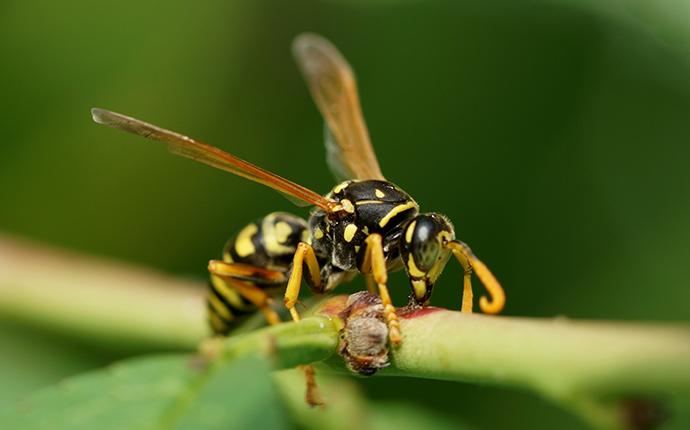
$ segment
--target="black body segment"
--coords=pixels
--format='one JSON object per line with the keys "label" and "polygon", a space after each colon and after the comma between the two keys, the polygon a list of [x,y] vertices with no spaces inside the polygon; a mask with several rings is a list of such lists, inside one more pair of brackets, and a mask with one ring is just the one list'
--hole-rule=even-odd
{"label": "black body segment", "polygon": [[312,239],[312,245],[320,261],[322,269],[322,278],[325,283],[325,291],[329,291],[359,270],[364,253],[364,242],[370,234],[377,233],[382,236],[385,255],[390,271],[400,267],[398,241],[402,234],[403,226],[418,213],[418,205],[407,193],[389,182],[381,180],[349,180],[336,185],[326,197],[338,203],[343,209],[333,214],[329,214],[317,208],[312,214],[309,221]]}

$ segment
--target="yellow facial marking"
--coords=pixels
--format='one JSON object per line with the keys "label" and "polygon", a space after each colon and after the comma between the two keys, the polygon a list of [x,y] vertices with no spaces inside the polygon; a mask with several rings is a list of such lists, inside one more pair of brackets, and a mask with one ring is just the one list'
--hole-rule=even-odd
{"label": "yellow facial marking", "polygon": [[416,220],[411,223],[406,231],[405,237],[405,241],[408,243],[410,243],[412,241],[412,237],[416,224],[417,221]]}
{"label": "yellow facial marking", "polygon": [[254,253],[255,249],[254,245],[252,241],[252,237],[258,232],[258,228],[256,224],[250,224],[240,231],[235,242],[235,250],[237,254],[241,257],[245,257],[250,255]]}
{"label": "yellow facial marking", "polygon": [[429,271],[427,275],[428,279],[434,284],[444,269],[446,265],[451,253],[448,251],[444,250],[441,251],[437,260],[433,267]]}
{"label": "yellow facial marking", "polygon": [[379,227],[384,227],[392,218],[398,214],[403,212],[409,209],[417,208],[417,204],[412,201],[407,202],[407,203],[399,205],[395,207],[382,218],[379,222]]}
{"label": "yellow facial marking", "polygon": [[423,298],[426,293],[427,289],[425,282],[422,280],[413,280],[412,283],[413,288],[414,292],[416,298],[421,299]]}
{"label": "yellow facial marking", "polygon": [[349,213],[354,213],[354,206],[351,201],[347,199],[344,199],[340,201],[340,203],[345,211]]}
{"label": "yellow facial marking", "polygon": [[289,237],[292,232],[292,228],[287,222],[281,221],[275,225],[275,234],[276,238],[279,243],[286,243]]}
{"label": "yellow facial marking", "polygon": [[410,275],[414,277],[419,278],[424,277],[426,273],[420,270],[416,265],[413,258],[412,254],[409,254],[407,267]]}
{"label": "yellow facial marking", "polygon": [[380,198],[384,198],[385,196],[385,195],[381,190],[377,189],[375,189],[375,193],[376,197]]}
{"label": "yellow facial marking", "polygon": [[322,230],[321,229],[317,227],[314,232],[314,238],[318,240],[323,238],[324,234]]}
{"label": "yellow facial marking", "polygon": [[358,229],[356,225],[352,224],[349,224],[345,227],[343,236],[346,242],[351,242],[355,235]]}

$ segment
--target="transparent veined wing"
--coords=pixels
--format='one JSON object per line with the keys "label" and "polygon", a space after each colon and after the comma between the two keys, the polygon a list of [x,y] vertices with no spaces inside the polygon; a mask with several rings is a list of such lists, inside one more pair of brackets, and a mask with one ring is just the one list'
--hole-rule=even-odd
{"label": "transparent veined wing", "polygon": [[302,34],[294,40],[293,51],[314,100],[326,123],[325,140],[328,164],[337,179],[385,179],[381,172],[361,110],[354,74],[350,66],[342,55],[332,43],[320,36],[312,34]]}
{"label": "transparent veined wing", "polygon": [[186,136],[125,115],[98,108],[94,108],[90,111],[95,122],[126,131],[156,141],[165,142],[172,153],[191,159],[234,174],[264,185],[282,193],[291,199],[301,202],[307,205],[314,205],[330,212],[337,204],[311,190],[279,176],[217,148]]}

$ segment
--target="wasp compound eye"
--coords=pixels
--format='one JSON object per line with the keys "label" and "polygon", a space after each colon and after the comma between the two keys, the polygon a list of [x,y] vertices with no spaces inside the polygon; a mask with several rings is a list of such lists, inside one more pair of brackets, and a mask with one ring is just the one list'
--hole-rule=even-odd
{"label": "wasp compound eye", "polygon": [[440,250],[440,244],[436,238],[428,236],[427,232],[423,232],[415,243],[413,238],[412,250],[413,256],[419,268],[424,271],[428,271],[432,268],[438,257]]}
{"label": "wasp compound eye", "polygon": [[442,216],[435,214],[422,214],[412,219],[406,226],[402,246],[403,261],[407,264],[409,269],[414,264],[413,270],[420,271],[424,273],[429,272],[437,262],[442,248],[442,236],[452,234],[452,228],[446,220]]}

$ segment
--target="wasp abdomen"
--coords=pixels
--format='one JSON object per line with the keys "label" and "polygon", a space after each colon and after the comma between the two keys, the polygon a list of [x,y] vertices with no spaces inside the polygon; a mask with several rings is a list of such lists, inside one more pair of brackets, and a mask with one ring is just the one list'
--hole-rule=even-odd
{"label": "wasp abdomen", "polygon": [[223,253],[223,260],[227,262],[234,262],[247,264],[268,269],[286,271],[289,267],[293,256],[300,241],[309,241],[309,233],[306,221],[294,215],[281,212],[274,212],[264,217],[258,219],[244,227],[238,234],[226,243]]}
{"label": "wasp abdomen", "polygon": [[[284,277],[278,280],[261,276],[260,268],[288,274],[293,256],[300,241],[310,241],[310,236],[306,221],[294,215],[281,212],[273,212],[247,225],[235,236],[226,243],[223,252],[223,261],[227,263],[237,263],[258,268],[257,273],[242,274],[232,277],[262,289],[272,296],[280,292],[285,285]],[[215,275],[211,275],[210,289],[207,299],[209,311],[210,324],[215,334],[227,335],[243,317],[256,312],[256,307],[231,286]]]}

